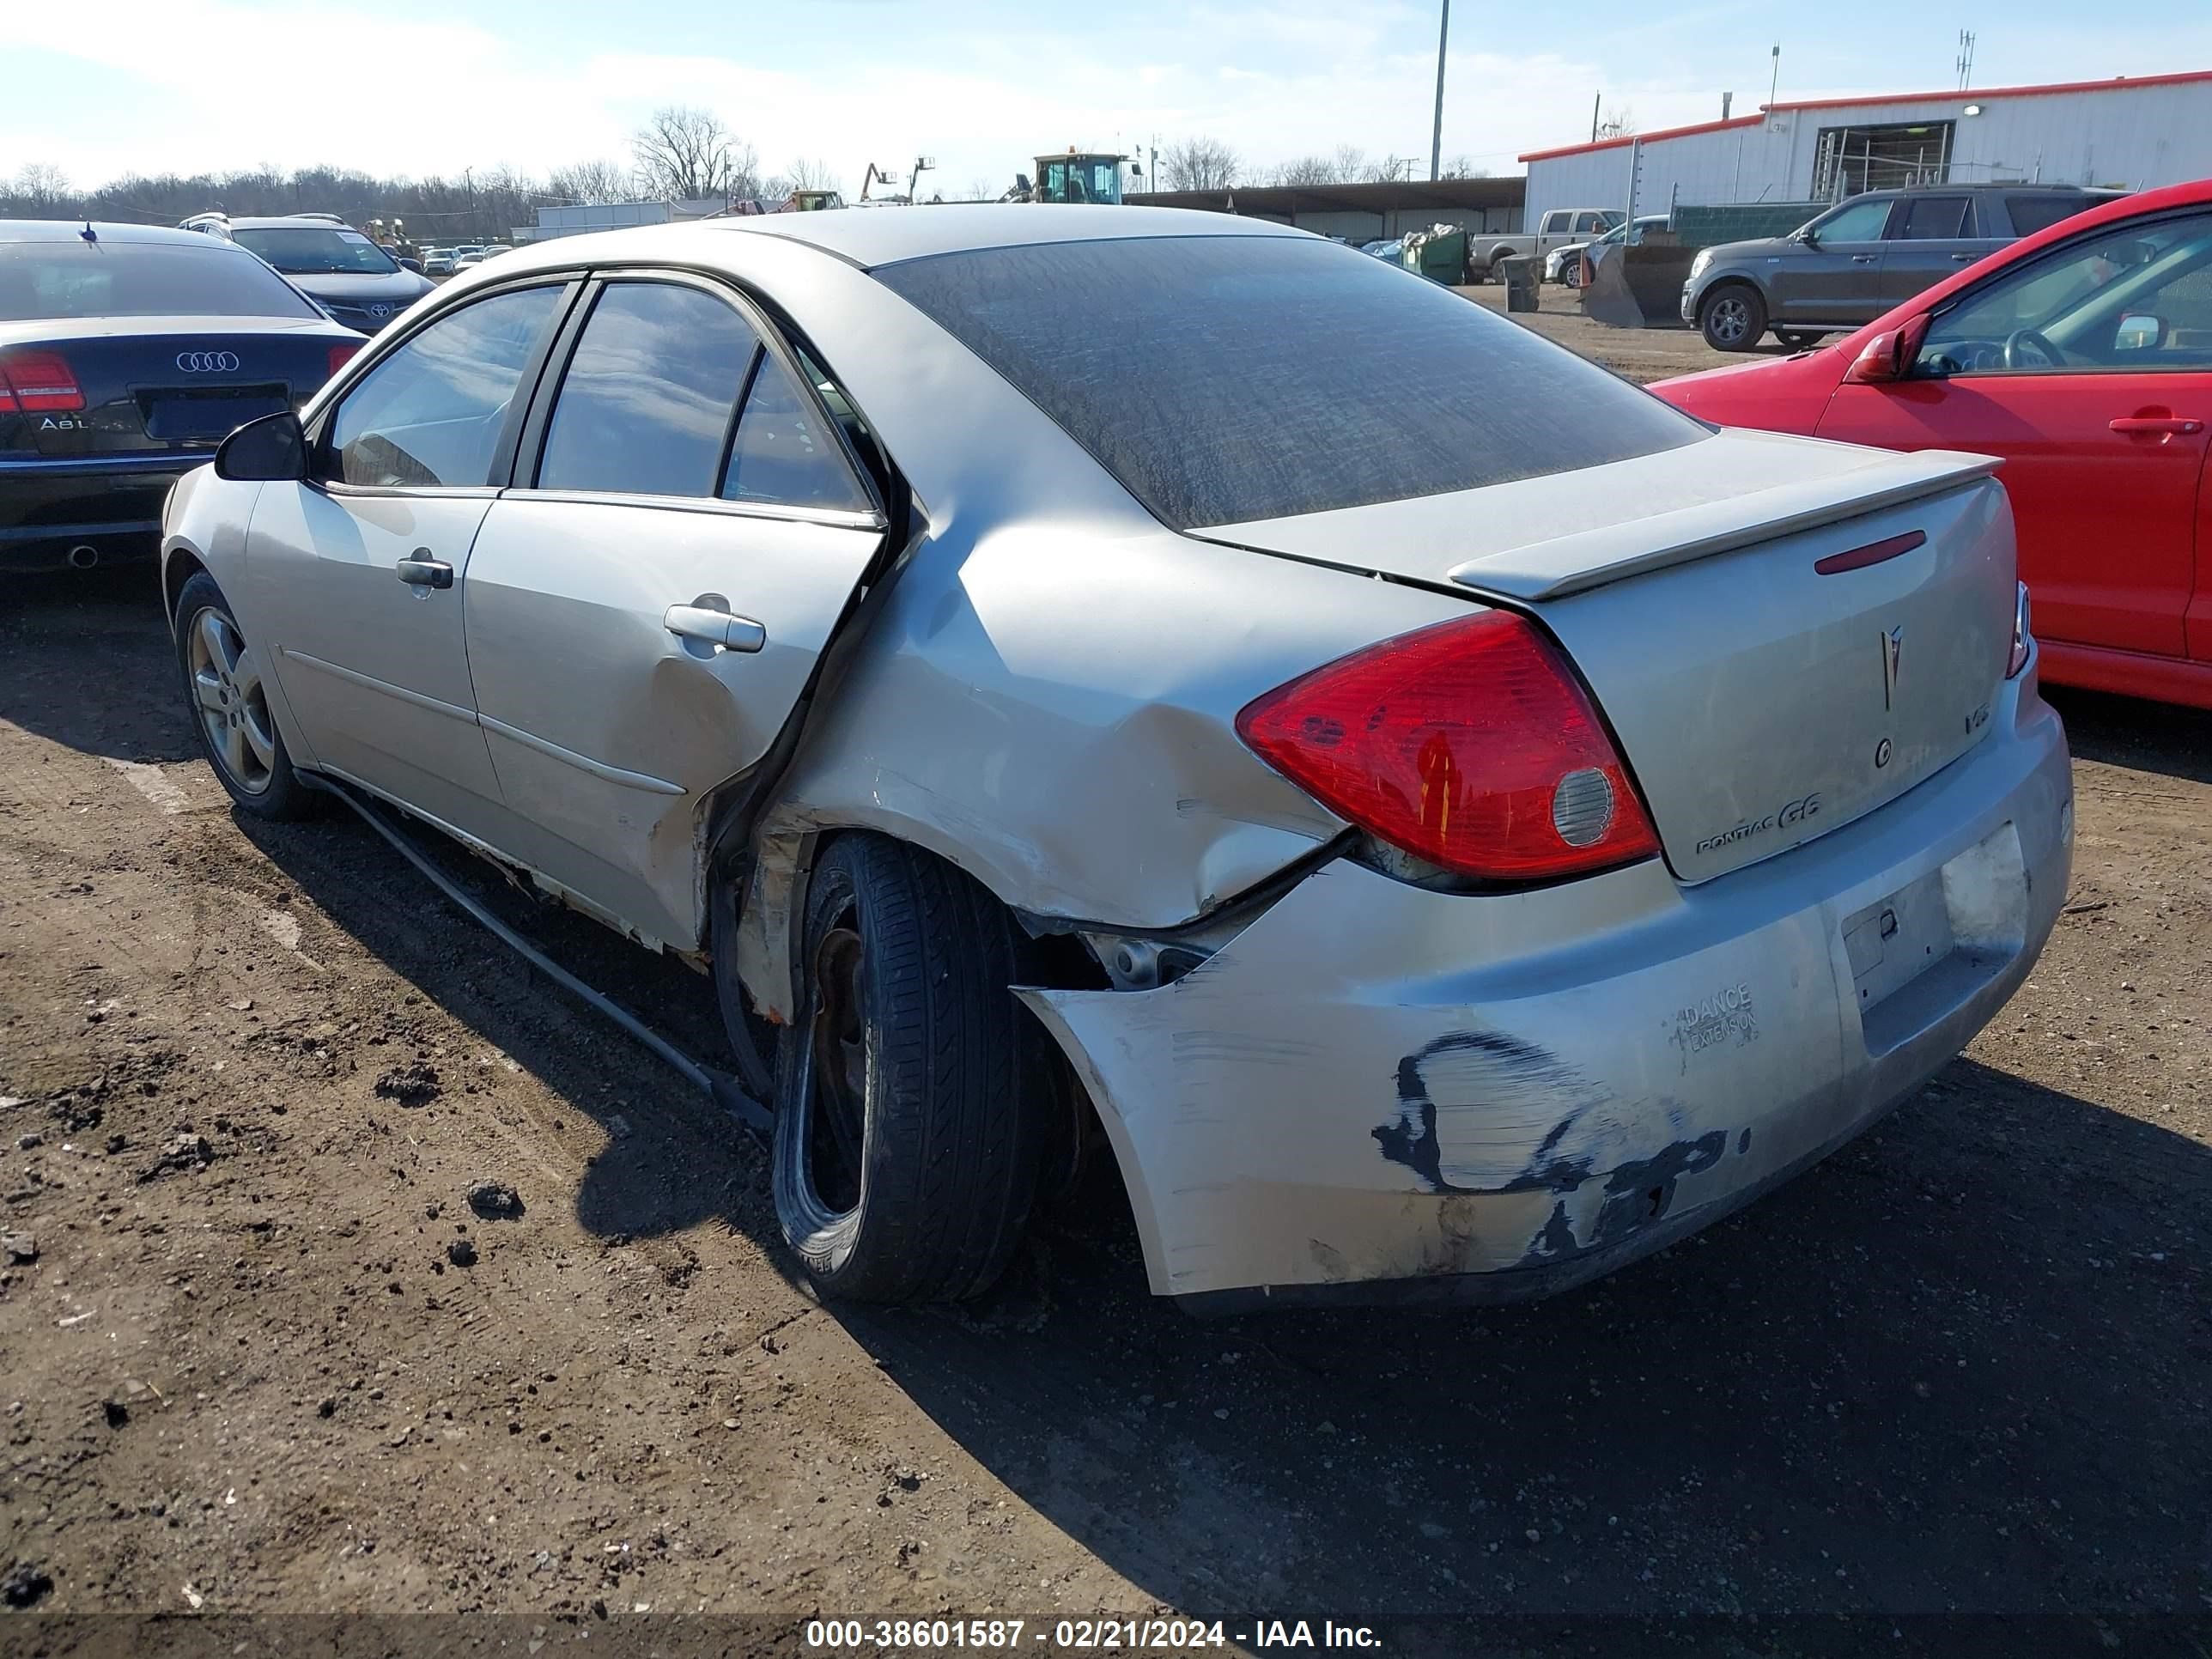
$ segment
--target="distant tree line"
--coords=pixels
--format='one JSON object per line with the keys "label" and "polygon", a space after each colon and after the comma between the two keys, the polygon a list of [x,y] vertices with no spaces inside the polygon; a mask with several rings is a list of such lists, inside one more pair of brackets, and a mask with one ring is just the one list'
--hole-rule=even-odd
{"label": "distant tree line", "polygon": [[[316,166],[289,170],[271,163],[217,173],[131,174],[94,189],[80,190],[52,163],[29,163],[0,185],[0,217],[84,218],[170,225],[192,214],[219,210],[237,217],[331,211],[355,224],[398,220],[416,244],[487,240],[534,222],[537,207],[637,200],[757,199],[775,204],[799,189],[839,189],[840,182],[823,161],[794,160],[779,173],[763,173],[757,150],[708,110],[673,105],[656,111],[633,136],[629,156],[579,162],[536,178],[505,166],[420,179],[381,177],[355,169]],[[1389,155],[1376,159],[1348,144],[1265,167],[1249,166],[1233,148],[1213,137],[1182,138],[1159,152],[1152,188],[1218,191],[1265,185],[1314,185],[1425,179],[1426,167],[1412,157]],[[1487,172],[1460,155],[1444,164],[1445,178],[1483,177]],[[972,193],[996,195],[985,180]]]}
{"label": "distant tree line", "polygon": [[[1386,183],[1426,178],[1426,167],[1415,158],[1392,154],[1372,159],[1362,148],[1340,145],[1332,154],[1316,153],[1266,167],[1249,166],[1233,148],[1213,137],[1187,138],[1164,148],[1158,156],[1156,188],[1174,191],[1225,191],[1238,186],[1319,186],[1352,183]],[[1464,155],[1445,159],[1439,175],[1446,179],[1487,177],[1489,170],[1476,166]]]}
{"label": "distant tree line", "polygon": [[94,189],[76,190],[58,166],[33,162],[0,183],[0,217],[76,218],[166,225],[210,210],[247,217],[311,211],[336,213],[351,223],[399,220],[417,244],[505,239],[514,227],[533,224],[538,206],[629,201],[726,198],[781,202],[796,188],[836,189],[839,184],[822,161],[795,160],[780,174],[763,174],[752,146],[741,141],[709,112],[673,106],[657,112],[634,137],[630,157],[582,161],[536,178],[504,166],[422,179],[381,177],[356,169],[317,166],[289,170],[271,163],[217,173],[130,174]]}

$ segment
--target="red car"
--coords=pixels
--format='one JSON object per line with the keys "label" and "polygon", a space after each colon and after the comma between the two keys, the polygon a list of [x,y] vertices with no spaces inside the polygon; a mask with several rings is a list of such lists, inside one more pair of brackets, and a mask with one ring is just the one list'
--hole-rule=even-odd
{"label": "red car", "polygon": [[2205,465],[2212,433],[2212,179],[2125,197],[2059,222],[1965,270],[1835,343],[1785,359],[1728,367],[1657,384],[1656,394],[1707,421],[1899,449],[1947,448],[1999,455],[2016,520],[2020,573],[2032,590],[2045,680],[2212,708],[2212,485]]}

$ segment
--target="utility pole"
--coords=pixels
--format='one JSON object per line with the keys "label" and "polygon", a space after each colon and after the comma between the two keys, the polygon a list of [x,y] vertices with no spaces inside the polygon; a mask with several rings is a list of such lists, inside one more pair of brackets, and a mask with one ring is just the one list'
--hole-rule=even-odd
{"label": "utility pole", "polygon": [[1972,30],[1961,30],[1959,36],[1960,52],[1956,63],[1959,88],[1965,91],[1970,86],[1976,37]]}
{"label": "utility pole", "polygon": [[1772,70],[1768,108],[1771,109],[1778,94],[1778,81],[1780,46],[1778,40],[1771,48]]}
{"label": "utility pole", "polygon": [[1602,99],[1602,90],[1594,94],[1593,108],[1590,131],[1590,142],[1595,143],[1597,138]]}
{"label": "utility pole", "polygon": [[1440,171],[1441,137],[1447,45],[1448,41],[1449,0],[1442,0],[1434,121],[1432,133],[1431,182],[1437,181]]}

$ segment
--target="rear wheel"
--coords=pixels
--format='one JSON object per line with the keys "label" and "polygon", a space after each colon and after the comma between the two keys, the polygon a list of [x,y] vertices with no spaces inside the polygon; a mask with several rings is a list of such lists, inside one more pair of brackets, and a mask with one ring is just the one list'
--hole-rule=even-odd
{"label": "rear wheel", "polygon": [[1705,297],[1698,310],[1699,326],[1705,342],[1715,349],[1729,352],[1745,352],[1755,348],[1767,327],[1767,309],[1762,295],[1747,283],[1732,283],[1716,288]]}
{"label": "rear wheel", "polygon": [[943,1301],[976,1295],[996,1281],[1018,1243],[1035,1198],[1051,1091],[1042,1033],[1012,995],[1024,943],[1006,910],[973,879],[925,853],[870,834],[841,835],[817,861],[807,888],[797,1018],[781,1040],[772,1186],[781,1230],[825,1296],[878,1302]]}
{"label": "rear wheel", "polygon": [[180,590],[175,608],[179,660],[186,703],[204,752],[218,779],[240,810],[264,819],[283,821],[310,817],[321,809],[323,799],[296,775],[269,707],[264,662],[246,638],[215,580],[204,571],[192,576]]}

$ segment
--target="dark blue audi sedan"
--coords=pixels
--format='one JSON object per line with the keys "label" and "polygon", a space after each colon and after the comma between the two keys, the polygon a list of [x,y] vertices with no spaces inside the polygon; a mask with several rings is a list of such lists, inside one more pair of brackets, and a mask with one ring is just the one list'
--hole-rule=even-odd
{"label": "dark blue audi sedan", "polygon": [[155,555],[162,501],[175,479],[206,460],[222,439],[243,422],[302,404],[365,340],[332,319],[258,258],[230,242],[187,231],[115,224],[0,220],[0,571],[91,566],[105,559]]}

